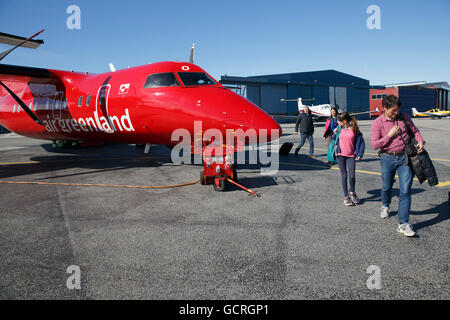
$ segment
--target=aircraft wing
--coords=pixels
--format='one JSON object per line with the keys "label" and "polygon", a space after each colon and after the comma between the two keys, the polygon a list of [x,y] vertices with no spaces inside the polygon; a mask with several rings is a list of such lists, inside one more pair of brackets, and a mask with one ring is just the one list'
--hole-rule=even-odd
{"label": "aircraft wing", "polygon": [[[274,118],[287,119],[296,119],[299,117],[297,116],[284,115],[272,114],[268,114],[270,115]],[[327,116],[322,115],[311,112],[311,115],[316,118],[327,118]]]}
{"label": "aircraft wing", "polygon": [[[295,120],[299,117],[298,116],[282,115],[272,114],[268,114],[274,118],[281,119],[290,119]],[[313,120],[318,121],[324,119],[328,117],[326,116],[315,114],[312,111],[311,114],[313,116]]]}
{"label": "aircraft wing", "polygon": [[371,111],[357,112],[349,112],[350,115],[353,116],[364,114],[368,114],[375,113],[379,112],[378,107],[375,111]]}
{"label": "aircraft wing", "polygon": [[43,40],[31,40],[31,38],[37,35],[37,34],[27,39],[23,37],[13,35],[0,32],[0,43],[6,44],[14,46],[20,45],[23,41],[22,47],[30,48],[34,49],[38,47],[40,45],[44,43]]}
{"label": "aircraft wing", "polygon": [[287,119],[297,119],[297,116],[284,115],[272,114],[268,114],[274,118]]}
{"label": "aircraft wing", "polygon": [[430,116],[435,117],[446,117],[447,115],[443,113],[437,112],[431,112],[425,111],[427,112],[421,112],[423,113]]}

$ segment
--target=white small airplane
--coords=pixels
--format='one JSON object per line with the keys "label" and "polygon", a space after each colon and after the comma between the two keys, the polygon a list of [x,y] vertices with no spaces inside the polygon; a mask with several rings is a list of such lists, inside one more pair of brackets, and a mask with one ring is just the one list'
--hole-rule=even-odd
{"label": "white small airplane", "polygon": [[438,109],[434,109],[426,111],[420,112],[415,108],[414,107],[410,109],[412,109],[412,113],[414,117],[427,117],[436,118],[449,117],[450,115],[450,111],[442,111]]}
{"label": "white small airplane", "polygon": [[[306,106],[310,109],[312,115],[319,119],[325,118],[329,118],[331,115],[331,108],[333,108],[333,105],[329,104],[311,105],[311,106],[303,104],[303,100],[312,100],[310,99],[296,98],[298,99],[281,99],[282,102],[297,101],[299,113],[303,111]],[[378,107],[375,111],[353,112],[348,113],[353,116],[363,114],[374,113],[379,112]],[[298,116],[275,116],[273,117],[286,118],[290,118],[294,119]],[[338,112],[340,113],[344,112],[342,109],[338,108]]]}

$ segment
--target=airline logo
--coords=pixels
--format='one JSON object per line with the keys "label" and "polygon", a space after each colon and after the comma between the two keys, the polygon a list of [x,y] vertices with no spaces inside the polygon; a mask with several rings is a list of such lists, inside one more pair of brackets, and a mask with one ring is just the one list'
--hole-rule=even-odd
{"label": "airline logo", "polygon": [[128,84],[124,84],[120,85],[118,94],[127,94],[129,90],[130,84],[129,82]]}
{"label": "airline logo", "polygon": [[95,132],[102,131],[106,133],[123,132],[134,132],[135,130],[131,120],[128,108],[126,108],[123,115],[108,116],[109,122],[105,117],[100,115],[95,110],[93,117],[80,118],[77,120],[72,118],[66,119],[48,119],[42,121],[45,127],[48,132],[63,132],[67,133],[78,132]]}

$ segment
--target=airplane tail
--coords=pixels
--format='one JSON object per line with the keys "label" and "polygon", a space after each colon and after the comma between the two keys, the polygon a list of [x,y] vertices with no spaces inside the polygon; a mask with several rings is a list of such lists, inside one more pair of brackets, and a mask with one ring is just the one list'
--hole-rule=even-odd
{"label": "airplane tail", "polygon": [[298,98],[297,101],[298,106],[298,110],[299,112],[302,111],[305,106],[302,101],[302,98]]}
{"label": "airplane tail", "polygon": [[416,108],[412,107],[411,110],[412,110],[412,114],[414,115],[419,114],[419,113]]}
{"label": "airplane tail", "polygon": [[195,48],[195,44],[192,44],[192,47],[190,52],[189,63],[190,63],[194,64],[194,60]]}

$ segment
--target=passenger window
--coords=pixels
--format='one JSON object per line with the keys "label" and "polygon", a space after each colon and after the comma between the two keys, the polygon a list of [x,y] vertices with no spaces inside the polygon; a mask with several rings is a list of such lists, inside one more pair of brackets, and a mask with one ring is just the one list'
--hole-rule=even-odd
{"label": "passenger window", "polygon": [[88,95],[86,99],[86,106],[90,106],[91,99],[91,95]]}
{"label": "passenger window", "polygon": [[83,96],[79,96],[78,103],[78,107],[81,107],[82,106]]}
{"label": "passenger window", "polygon": [[157,74],[149,75],[145,83],[144,88],[149,88],[166,87],[179,86],[179,83],[173,73],[161,73]]}
{"label": "passenger window", "polygon": [[375,100],[376,99],[376,95],[372,95],[372,100]]}

